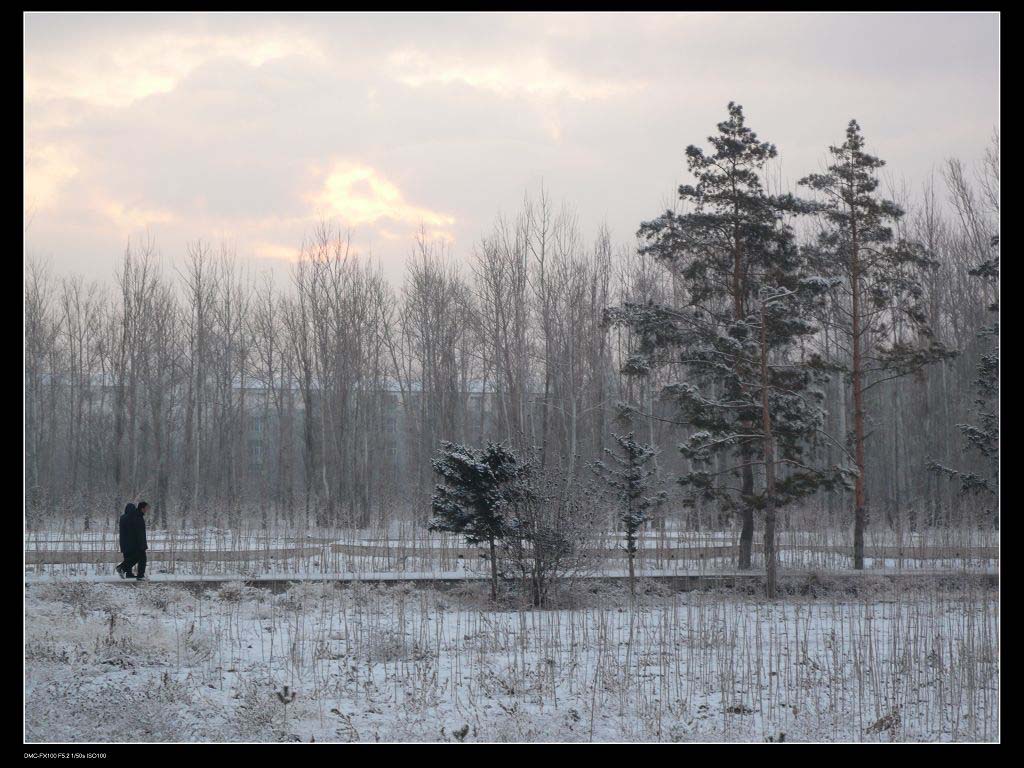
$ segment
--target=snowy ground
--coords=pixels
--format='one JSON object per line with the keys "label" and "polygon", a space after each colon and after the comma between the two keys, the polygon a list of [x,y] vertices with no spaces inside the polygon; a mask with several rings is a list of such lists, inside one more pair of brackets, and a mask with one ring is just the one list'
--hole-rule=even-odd
{"label": "snowy ground", "polygon": [[[853,599],[836,593],[815,600],[790,598],[771,604],[721,591],[647,594],[634,607],[619,587],[597,586],[566,597],[563,610],[493,610],[486,601],[486,584],[467,583],[441,593],[429,588],[304,583],[279,594],[234,583],[196,594],[168,582],[118,589],[106,584],[54,580],[26,586],[26,741],[314,741],[829,740],[997,740],[999,598],[995,590],[966,585],[960,591],[908,590],[891,585]],[[282,704],[285,684],[295,701]]]}

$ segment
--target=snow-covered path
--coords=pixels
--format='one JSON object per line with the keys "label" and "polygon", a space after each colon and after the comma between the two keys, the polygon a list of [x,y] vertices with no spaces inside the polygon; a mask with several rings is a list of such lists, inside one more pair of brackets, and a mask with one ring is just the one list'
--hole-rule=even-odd
{"label": "snow-covered path", "polygon": [[[243,582],[249,584],[308,582],[372,583],[383,582],[485,582],[489,577],[483,573],[459,570],[429,572],[397,571],[331,573],[268,573],[256,575],[237,574],[172,574],[160,573],[147,575],[146,582],[188,584]],[[916,569],[875,568],[861,571],[851,569],[827,571],[827,578],[848,578],[865,580],[877,577],[902,581],[924,583],[937,578],[973,578],[995,585],[998,580],[998,570],[994,569]],[[744,582],[758,582],[764,579],[764,571],[755,570],[726,570],[704,571],[662,569],[637,571],[637,579],[686,583],[728,585]],[[57,581],[117,584],[138,584],[134,579],[121,579],[115,575],[58,575],[45,573],[38,575],[26,575],[24,580],[28,585]],[[782,570],[779,576],[781,582],[809,580],[823,575],[814,571]],[[575,577],[579,579],[617,581],[629,578],[624,570],[607,570],[597,574]]]}

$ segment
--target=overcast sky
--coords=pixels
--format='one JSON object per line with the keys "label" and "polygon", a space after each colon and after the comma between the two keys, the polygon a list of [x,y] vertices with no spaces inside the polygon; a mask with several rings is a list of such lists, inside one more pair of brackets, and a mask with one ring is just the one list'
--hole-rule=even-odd
{"label": "overcast sky", "polygon": [[627,14],[90,15],[32,13],[25,17],[25,197],[27,251],[48,257],[57,270],[108,279],[128,239],[150,234],[168,263],[180,258],[191,239],[226,242],[257,268],[286,266],[317,219],[328,218],[352,230],[355,246],[380,258],[388,275],[399,279],[415,233],[422,226],[464,259],[498,213],[513,213],[526,191],[545,185],[555,199],[573,202],[589,235],[604,221],[617,242],[630,243],[640,222],[661,212],[685,178],[684,147],[707,139],[732,99],[744,106],[749,126],[779,147],[782,174],[790,183],[822,166],[826,145],[840,142],[848,119],[858,118],[873,152],[888,160],[888,170],[918,183],[947,156],[980,157],[998,123],[998,17],[994,14],[883,15]]}

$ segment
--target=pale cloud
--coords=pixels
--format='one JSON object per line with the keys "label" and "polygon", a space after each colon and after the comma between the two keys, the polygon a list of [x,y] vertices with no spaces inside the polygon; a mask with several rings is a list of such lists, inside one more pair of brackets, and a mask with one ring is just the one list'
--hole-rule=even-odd
{"label": "pale cloud", "polygon": [[298,261],[300,250],[293,246],[289,246],[271,242],[258,242],[253,245],[253,252],[257,257],[276,261],[293,262]]}
{"label": "pale cloud", "polygon": [[121,232],[126,234],[147,229],[153,225],[173,223],[178,219],[177,215],[170,211],[156,209],[106,198],[102,198],[95,203],[94,209]]}
{"label": "pale cloud", "polygon": [[69,147],[59,144],[39,144],[29,141],[25,147],[24,171],[25,203],[27,207],[34,210],[53,207],[58,203],[62,189],[79,173],[79,165],[74,153]]}
{"label": "pale cloud", "polygon": [[396,80],[411,87],[421,87],[427,85],[449,85],[459,83],[503,96],[524,96],[546,99],[562,96],[581,101],[603,100],[634,91],[643,86],[642,82],[582,76],[556,66],[542,53],[505,58],[496,62],[482,61],[459,56],[427,54],[415,47],[394,51],[389,58],[392,74]]}
{"label": "pale cloud", "polygon": [[32,216],[28,250],[51,256],[59,267],[108,276],[119,260],[124,237],[148,228],[172,259],[197,237],[234,242],[239,254],[284,270],[322,217],[351,230],[354,248],[372,253],[397,281],[416,234],[456,242],[462,258],[500,212],[509,216],[539,184],[576,205],[587,232],[606,222],[619,242],[628,242],[641,222],[660,212],[686,177],[684,148],[712,134],[730,99],[744,105],[751,126],[777,146],[788,183],[819,167],[828,144],[837,142],[851,116],[862,122],[874,153],[914,184],[950,155],[970,160],[983,150],[998,119],[998,16],[993,14],[707,14],[28,14],[25,29],[25,208]]}
{"label": "pale cloud", "polygon": [[306,38],[292,34],[286,35],[224,36],[173,34],[156,34],[137,40],[126,41],[113,47],[76,49],[64,55],[50,55],[44,60],[27,67],[24,90],[26,103],[71,99],[100,107],[125,107],[145,97],[173,91],[182,80],[205,63],[221,58],[239,61],[253,67],[293,55],[322,58],[323,54],[315,43]]}
{"label": "pale cloud", "polygon": [[453,216],[410,203],[396,186],[375,169],[365,165],[338,160],[323,177],[322,187],[308,198],[320,215],[336,218],[348,226],[357,227],[385,222],[425,228],[433,232],[442,233],[455,224]]}

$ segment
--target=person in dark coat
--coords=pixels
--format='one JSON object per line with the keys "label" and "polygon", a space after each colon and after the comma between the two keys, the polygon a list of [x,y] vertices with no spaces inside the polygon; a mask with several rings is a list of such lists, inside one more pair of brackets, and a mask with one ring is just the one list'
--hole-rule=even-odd
{"label": "person in dark coat", "polygon": [[130,520],[136,512],[136,505],[132,503],[128,503],[118,521],[119,525],[119,549],[125,558],[116,567],[116,571],[121,578],[125,578],[128,576],[134,576],[131,572],[131,565],[128,556],[129,547],[128,542],[129,537],[128,533],[131,526]]}
{"label": "person in dark coat", "polygon": [[144,580],[147,560],[146,553],[148,546],[145,527],[144,513],[149,504],[142,500],[137,506],[129,503],[119,520],[119,545],[125,559],[116,567],[117,572],[122,578],[131,577],[133,567],[138,566],[138,570],[134,577],[138,580]]}

